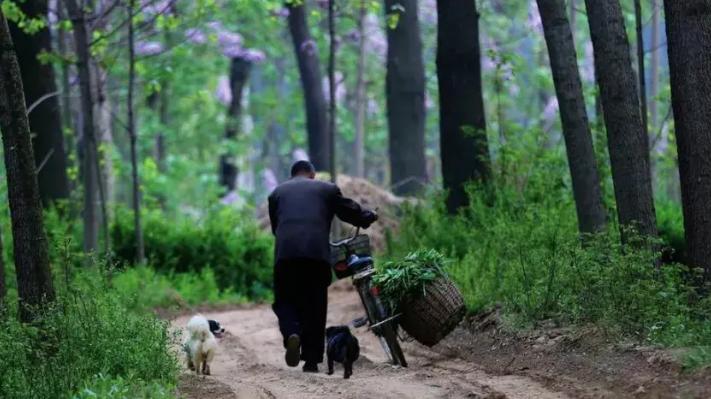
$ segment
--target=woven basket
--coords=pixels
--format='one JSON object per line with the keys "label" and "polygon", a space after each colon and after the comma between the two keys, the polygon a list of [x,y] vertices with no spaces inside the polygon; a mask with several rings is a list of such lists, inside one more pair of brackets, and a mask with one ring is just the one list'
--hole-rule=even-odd
{"label": "woven basket", "polygon": [[427,286],[424,295],[418,298],[407,301],[399,306],[402,313],[399,323],[404,330],[417,341],[427,346],[434,346],[453,330],[463,318],[465,313],[465,307],[461,293],[454,283],[446,278],[440,278]]}

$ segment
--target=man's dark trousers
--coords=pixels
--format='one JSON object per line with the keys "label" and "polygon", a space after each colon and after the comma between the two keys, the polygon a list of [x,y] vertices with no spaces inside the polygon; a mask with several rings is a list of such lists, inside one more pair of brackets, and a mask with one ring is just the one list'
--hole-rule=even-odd
{"label": "man's dark trousers", "polygon": [[276,263],[274,270],[274,300],[273,309],[279,320],[279,327],[285,343],[287,338],[293,334],[299,334],[301,341],[301,359],[307,362],[319,363],[323,361],[325,342],[325,331],[327,308],[327,293],[331,278],[330,266],[323,261],[304,259],[282,260]]}

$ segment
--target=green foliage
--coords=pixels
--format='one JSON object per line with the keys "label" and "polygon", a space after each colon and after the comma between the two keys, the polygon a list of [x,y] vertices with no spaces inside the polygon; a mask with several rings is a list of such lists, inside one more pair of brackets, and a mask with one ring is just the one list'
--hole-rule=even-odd
{"label": "green foliage", "polygon": [[[457,216],[447,215],[439,198],[407,211],[398,237],[390,245],[390,256],[395,257],[412,250],[433,248],[455,258],[446,270],[460,287],[470,311],[475,312],[499,304],[510,319],[527,326],[540,320],[553,319],[564,324],[597,324],[613,332],[669,346],[708,346],[711,342],[710,326],[711,306],[709,300],[701,300],[687,279],[688,270],[677,263],[654,268],[655,253],[637,249],[646,247],[633,241],[629,246],[621,245],[618,232],[608,232],[581,240],[577,233],[574,209],[564,186],[556,187],[550,180],[526,185],[522,190],[506,188],[498,190],[494,204],[489,206],[473,188],[472,206]],[[702,351],[695,351],[697,359],[704,359]]]}
{"label": "green foliage", "polygon": [[44,398],[91,397],[89,392],[99,392],[99,397],[166,397],[177,381],[178,363],[171,349],[177,339],[169,332],[167,322],[160,321],[150,314],[137,314],[127,309],[110,288],[105,278],[93,269],[84,269],[68,287],[60,287],[61,296],[55,306],[46,312],[33,325],[23,324],[5,312],[0,319],[0,389],[5,398]]}
{"label": "green foliage", "polygon": [[[149,264],[158,271],[166,273],[202,273],[203,269],[209,269],[220,290],[252,299],[264,299],[269,293],[271,285],[273,249],[272,238],[246,217],[227,208],[209,214],[200,222],[187,217],[167,219],[161,211],[150,211],[144,212],[143,224],[146,255]],[[133,221],[130,210],[118,209],[111,231],[113,248],[118,259],[127,265],[133,262],[135,251]],[[213,278],[203,274],[201,280],[207,281]]]}
{"label": "green foliage", "polygon": [[214,273],[211,268],[207,267],[197,272],[161,274],[149,267],[139,266],[118,272],[111,280],[112,287],[120,298],[122,303],[130,309],[149,311],[156,308],[166,309],[209,304],[214,305],[243,303],[247,301],[246,296],[237,294],[231,289],[223,290],[219,288]]}
{"label": "green foliage", "polygon": [[396,307],[405,299],[417,297],[425,292],[426,286],[438,278],[446,277],[445,267],[446,261],[445,257],[434,249],[423,249],[410,253],[400,260],[387,262],[380,266],[377,273],[374,277],[374,282],[381,290],[383,298]]}
{"label": "green foliage", "polygon": [[93,399],[97,398],[108,399],[165,399],[174,398],[173,389],[168,388],[156,383],[145,383],[139,380],[138,384],[134,381],[128,380],[121,377],[108,377],[101,374],[95,376],[92,380],[86,383],[72,399]]}

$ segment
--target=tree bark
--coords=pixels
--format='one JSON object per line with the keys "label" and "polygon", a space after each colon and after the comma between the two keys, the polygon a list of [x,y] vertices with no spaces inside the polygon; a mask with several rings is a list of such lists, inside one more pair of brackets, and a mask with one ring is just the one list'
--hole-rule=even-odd
{"label": "tree bark", "polygon": [[692,266],[704,268],[705,281],[711,281],[711,112],[711,105],[711,51],[711,0],[664,0],[673,110],[675,122],[675,130],[677,139],[686,242],[688,250],[688,259]]}
{"label": "tree bark", "polygon": [[640,0],[634,0],[635,16],[636,27],[637,49],[638,75],[640,103],[643,129],[646,136],[649,136],[648,125],[648,111],[647,104],[646,81],[645,55],[643,30],[642,9]]}
{"label": "tree bark", "polygon": [[455,0],[437,0],[438,29],[436,58],[440,105],[440,147],[444,188],[449,191],[447,202],[448,211],[454,214],[461,208],[468,205],[469,200],[465,187],[467,183],[472,181],[487,182],[490,178],[491,172],[482,89],[480,48],[478,23],[479,17],[475,1],[463,2]]}
{"label": "tree bark", "polygon": [[564,0],[538,0],[538,7],[541,17],[558,100],[571,177],[580,233],[593,233],[601,231],[606,226],[606,214],[602,198],[599,173],[597,167],[593,143],[578,66],[574,38],[567,18]]}
{"label": "tree bark", "polygon": [[[250,61],[243,58],[236,57],[231,60],[230,75],[230,86],[232,97],[228,110],[225,134],[225,139],[229,141],[234,141],[238,135],[242,110],[241,108],[243,95],[243,90],[248,80],[249,73],[252,65]],[[238,171],[235,154],[222,154],[220,162],[220,184],[225,188],[226,192],[233,191],[236,187]]]}
{"label": "tree bark", "polygon": [[619,0],[585,0],[594,53],[596,76],[600,90],[604,119],[608,137],[608,143],[619,224],[625,227],[634,226],[641,235],[656,236],[657,232],[649,162],[648,139],[644,132],[634,71],[632,67],[629,42],[626,34],[622,12]]}
{"label": "tree bark", "polygon": [[650,45],[651,51],[650,90],[649,107],[650,123],[653,133],[657,128],[657,123],[659,122],[658,113],[657,97],[659,90],[659,66],[660,62],[659,58],[660,44],[659,32],[660,24],[660,6],[655,5],[653,8],[652,25],[651,32],[652,36]]}
{"label": "tree bark", "polygon": [[[52,53],[51,40],[49,27],[46,26],[33,34],[28,34],[12,22],[10,28],[12,39],[15,44],[23,81],[23,85],[28,108],[34,105],[34,109],[28,114],[31,130],[34,135],[33,145],[34,155],[39,171],[37,178],[40,189],[40,196],[44,206],[48,206],[57,200],[67,199],[69,195],[69,181],[67,173],[67,159],[64,142],[58,93],[52,64],[42,64],[37,57],[44,52]],[[17,4],[28,18],[46,18],[48,13],[48,0],[29,0]]]}
{"label": "tree bark", "polygon": [[0,129],[2,133],[9,203],[12,226],[15,264],[20,305],[20,319],[27,322],[31,321],[38,310],[49,302],[55,298],[49,261],[48,244],[43,225],[42,209],[32,148],[30,129],[22,83],[22,79],[16,55],[5,16],[0,9]]}
{"label": "tree bark", "polygon": [[399,195],[412,195],[421,192],[427,178],[424,148],[425,134],[425,76],[422,53],[422,46],[418,16],[417,0],[385,0],[385,11],[389,20],[397,19],[397,26],[387,28],[387,40],[388,44],[386,72],[386,96],[389,137],[389,147],[391,182],[394,192]]}
{"label": "tree bark", "polygon": [[359,11],[357,23],[357,27],[359,35],[358,54],[355,107],[356,108],[355,123],[354,158],[354,174],[358,177],[365,177],[365,134],[367,99],[365,74],[366,72],[366,43],[365,20],[367,13],[367,7],[366,0],[360,0]]}
{"label": "tree bark", "polygon": [[0,230],[0,313],[5,305],[5,299],[7,290],[6,287],[5,263],[3,239],[2,233]]}
{"label": "tree bark", "polygon": [[335,21],[335,5],[334,0],[328,0],[328,19],[329,41],[328,79],[329,83],[329,158],[331,182],[336,183],[337,179],[337,168],[335,155],[336,133],[337,103],[336,94],[335,68],[336,46]]}
{"label": "tree bark", "polygon": [[298,62],[304,98],[308,136],[309,156],[316,169],[320,171],[329,171],[331,167],[329,149],[330,148],[326,101],[322,84],[322,77],[316,41],[311,37],[308,26],[306,8],[304,3],[287,2],[289,13],[288,22],[296,57]]}
{"label": "tree bark", "polygon": [[68,14],[73,26],[80,88],[83,138],[82,136],[82,173],[84,193],[83,225],[84,223],[83,244],[84,251],[88,253],[98,249],[99,223],[98,195],[101,190],[99,180],[99,164],[96,141],[91,72],[90,67],[89,39],[84,11],[80,8],[76,0],[65,0]]}
{"label": "tree bark", "polygon": [[138,174],[137,145],[137,136],[134,110],[135,70],[135,48],[133,15],[135,7],[135,0],[130,0],[128,7],[128,36],[129,58],[129,78],[127,102],[128,134],[129,132],[132,174],[132,192],[134,219],[134,229],[136,244],[136,262],[141,265],[145,260],[145,251],[142,226],[141,221],[141,208],[140,185]]}

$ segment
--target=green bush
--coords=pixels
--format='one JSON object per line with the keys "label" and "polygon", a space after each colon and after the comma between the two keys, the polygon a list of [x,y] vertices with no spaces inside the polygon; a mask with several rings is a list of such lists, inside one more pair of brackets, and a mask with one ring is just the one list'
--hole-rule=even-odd
{"label": "green bush", "polygon": [[[143,216],[144,235],[146,255],[149,264],[160,272],[173,273],[199,272],[210,267],[221,290],[230,290],[251,299],[262,299],[270,293],[272,271],[273,247],[271,236],[261,231],[250,218],[225,208],[207,215],[204,220],[198,222],[186,217],[168,219],[159,211],[146,211]],[[111,229],[113,249],[118,260],[126,264],[133,263],[135,252],[135,244],[132,214],[129,210],[119,209],[116,214],[115,221]]]}
{"label": "green bush", "polygon": [[[0,391],[7,398],[46,398],[87,397],[87,387],[97,387],[99,375],[115,381],[119,379],[124,381],[123,390],[129,389],[139,392],[151,386],[159,386],[169,390],[176,384],[179,367],[172,348],[177,338],[170,333],[167,322],[160,321],[150,314],[138,314],[127,309],[110,289],[105,279],[97,272],[92,269],[83,271],[75,277],[74,282],[63,290],[55,306],[46,312],[31,325],[21,323],[6,313],[0,321]],[[125,397],[141,397],[141,395],[129,395]]]}
{"label": "green bush", "polygon": [[659,268],[653,267],[655,254],[638,248],[650,247],[636,242],[623,247],[614,224],[608,232],[581,240],[578,234],[574,206],[566,187],[540,182],[520,189],[507,188],[498,190],[495,201],[487,203],[474,188],[471,206],[456,216],[447,215],[439,197],[406,211],[399,234],[391,241],[388,256],[394,258],[415,250],[430,248],[443,252],[454,260],[446,269],[459,286],[470,311],[477,312],[500,303],[509,320],[526,325],[552,318],[563,324],[580,324],[595,323],[617,333],[671,346],[711,346],[711,300],[701,300],[686,280],[689,272],[684,266],[672,263]]}
{"label": "green bush", "polygon": [[196,272],[160,274],[150,267],[142,266],[121,270],[110,279],[112,288],[120,298],[123,304],[130,309],[146,311],[158,308],[183,308],[187,305],[192,306],[207,304],[215,305],[245,303],[248,299],[243,295],[237,294],[230,288],[223,290],[219,288],[213,270],[208,267]]}

